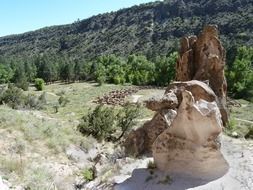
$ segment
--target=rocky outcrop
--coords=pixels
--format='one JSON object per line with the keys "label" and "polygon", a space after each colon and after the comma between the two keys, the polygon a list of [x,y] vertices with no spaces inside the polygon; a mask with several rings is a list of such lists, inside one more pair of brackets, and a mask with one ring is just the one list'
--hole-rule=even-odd
{"label": "rocky outcrop", "polygon": [[[157,112],[151,120],[147,122],[140,128],[130,133],[125,142],[126,152],[135,156],[139,155],[143,153],[152,153],[152,148],[153,144],[159,135],[160,135],[171,126],[171,124],[174,120],[174,119],[178,114],[178,110],[183,100],[183,93],[188,90],[192,95],[194,99],[199,102],[204,100],[208,102],[213,102],[217,105],[215,102],[217,98],[215,94],[211,88],[206,84],[200,81],[192,80],[194,81],[182,82],[175,82],[169,85],[166,90],[163,96],[159,97],[152,98],[146,101],[148,108],[152,110]],[[184,114],[183,112],[179,114]],[[196,120],[193,118],[194,122]]]}
{"label": "rocky outcrop", "polygon": [[217,105],[215,101],[211,102],[201,99],[197,101],[190,91],[184,90],[182,93],[182,101],[177,111],[177,115],[173,121],[170,127],[157,137],[153,145],[152,151],[155,162],[158,168],[162,170],[171,171],[190,174],[196,176],[211,175],[215,172],[217,172],[217,167],[220,166],[221,174],[228,167],[219,150],[220,145],[217,139],[222,130],[222,125],[221,116]]}
{"label": "rocky outcrop", "polygon": [[136,130],[131,132],[128,136],[124,144],[126,151],[127,154],[130,154],[134,156],[137,156],[144,153],[151,153],[152,147],[153,144],[157,137],[170,126],[171,122],[174,118],[176,115],[176,111],[172,110],[173,109],[168,110],[164,109],[165,110],[160,110],[160,112],[156,113],[152,120],[147,122],[142,126],[144,127],[139,128]]}
{"label": "rocky outcrop", "polygon": [[[224,174],[228,168],[227,164],[219,150],[220,146],[219,137],[223,127],[219,108],[217,104],[217,97],[213,91],[206,83],[195,80],[185,82],[175,82],[169,85],[165,92],[164,96],[153,98],[147,101],[148,107],[152,110],[157,110],[157,112],[151,121],[146,122],[142,127],[130,133],[125,143],[126,149],[131,154],[136,156],[145,153],[151,153],[158,168],[162,170],[202,177],[210,178],[215,174],[220,173],[220,175]],[[173,99],[175,101],[169,101]]]}
{"label": "rocky outcrop", "polygon": [[203,30],[198,37],[194,36],[185,37],[181,39],[181,43],[180,56],[177,63],[176,70],[176,81],[186,81],[195,80],[204,81],[208,81],[210,86],[218,97],[217,102],[221,112],[222,116],[223,125],[225,126],[228,121],[228,115],[226,105],[227,85],[224,73],[225,61],[225,50],[222,45],[219,39],[217,26],[209,25],[203,28]]}
{"label": "rocky outcrop", "polygon": [[181,173],[201,178],[206,178],[210,179],[214,176],[219,175],[224,175],[228,168],[228,166],[220,151],[219,135],[222,131],[222,127],[228,122],[226,106],[226,82],[224,74],[225,58],[225,52],[218,38],[218,32],[216,26],[206,26],[201,34],[197,38],[196,36],[184,37],[181,42],[180,56],[178,60],[177,65],[176,82],[171,83],[167,88],[164,95],[160,97],[156,97],[146,101],[146,106],[151,110],[157,112],[152,120],[147,122],[140,128],[130,134],[127,139],[125,144],[127,150],[131,150],[130,153],[137,155],[144,153],[152,153],[153,157],[158,169],[177,173]]}

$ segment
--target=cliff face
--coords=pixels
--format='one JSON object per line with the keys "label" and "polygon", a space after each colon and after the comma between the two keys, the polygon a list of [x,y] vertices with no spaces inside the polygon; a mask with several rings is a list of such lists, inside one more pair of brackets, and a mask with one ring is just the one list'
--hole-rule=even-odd
{"label": "cliff face", "polygon": [[218,25],[221,35],[221,39],[226,48],[230,47],[234,44],[239,45],[253,45],[253,19],[253,8],[251,0],[222,0],[218,1],[214,0],[207,1],[203,0],[198,1],[190,0],[183,0],[179,1],[171,0],[167,1],[150,3],[132,7],[127,9],[123,9],[116,12],[108,13],[99,15],[67,25],[47,27],[36,31],[22,34],[3,37],[0,38],[0,55],[31,55],[48,52],[59,54],[66,54],[76,58],[84,58],[89,59],[104,54],[115,54],[125,56],[134,53],[141,53],[150,56],[163,54],[167,54],[168,52],[177,48],[178,38],[184,35],[188,35],[198,33],[205,24],[214,24]]}

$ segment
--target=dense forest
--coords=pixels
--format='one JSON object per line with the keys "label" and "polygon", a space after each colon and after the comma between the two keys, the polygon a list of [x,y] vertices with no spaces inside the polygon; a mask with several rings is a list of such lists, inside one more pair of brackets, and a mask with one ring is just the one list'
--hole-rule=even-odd
{"label": "dense forest", "polygon": [[130,83],[136,85],[155,85],[164,86],[174,79],[175,73],[175,65],[177,58],[177,53],[173,52],[167,56],[158,56],[151,60],[148,60],[144,55],[131,55],[126,58],[118,57],[114,55],[102,56],[89,62],[84,60],[80,61],[75,61],[66,57],[62,57],[54,55],[43,55],[35,56],[30,59],[10,59],[0,58],[0,83],[7,83],[11,82],[17,84],[17,86],[25,90],[27,90],[29,83],[34,82],[36,78],[41,78],[47,83],[51,83],[56,81],[60,81],[68,83],[79,81],[95,81],[102,85],[104,82],[118,84]]}
{"label": "dense forest", "polygon": [[222,42],[229,53],[234,50],[236,46],[252,46],[253,42],[253,9],[252,0],[201,0],[197,1],[191,0],[166,0],[141,5],[109,13],[99,15],[83,20],[78,20],[71,24],[44,28],[39,30],[18,35],[13,35],[0,38],[0,55],[32,56],[48,52],[59,55],[65,55],[80,60],[90,60],[102,55],[107,55],[114,54],[118,56],[125,57],[131,54],[142,54],[148,57],[154,57],[158,55],[166,55],[178,49],[178,39],[185,35],[196,34],[202,29],[203,25],[210,24],[214,24],[218,25],[221,35]]}

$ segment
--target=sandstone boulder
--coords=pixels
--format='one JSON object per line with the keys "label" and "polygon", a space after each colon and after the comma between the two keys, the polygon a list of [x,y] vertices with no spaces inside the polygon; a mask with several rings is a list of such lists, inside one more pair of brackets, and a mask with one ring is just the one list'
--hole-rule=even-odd
{"label": "sandstone boulder", "polygon": [[216,139],[222,130],[222,125],[221,116],[217,105],[215,101],[209,102],[201,99],[196,101],[190,91],[186,90],[182,92],[182,101],[178,109],[177,114],[170,127],[157,137],[157,138],[153,144],[153,156],[156,164],[159,169],[162,170],[187,174],[202,177],[209,177],[218,172],[223,173],[227,170],[227,164],[219,150],[219,143]]}
{"label": "sandstone boulder", "polygon": [[[158,97],[152,98],[146,102],[147,107],[152,110],[157,112],[152,119],[144,124],[142,127],[130,133],[125,142],[126,152],[135,156],[145,153],[152,153],[152,148],[153,144],[159,135],[169,128],[175,117],[179,114],[178,109],[182,103],[183,97],[183,93],[188,90],[192,95],[195,101],[196,99],[201,106],[203,101],[210,102],[210,106],[215,103],[215,101],[217,98],[215,94],[212,90],[208,85],[204,83],[199,81],[193,80],[194,81],[182,82],[175,82],[169,85],[162,97]],[[194,117],[193,115],[188,117]],[[180,126],[178,130],[181,130]]]}

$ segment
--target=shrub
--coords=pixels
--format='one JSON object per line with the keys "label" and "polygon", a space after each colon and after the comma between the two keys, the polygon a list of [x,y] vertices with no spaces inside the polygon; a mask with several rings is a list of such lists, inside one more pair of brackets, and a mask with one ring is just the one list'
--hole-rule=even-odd
{"label": "shrub", "polygon": [[42,91],[44,88],[45,84],[44,80],[40,78],[36,78],[35,81],[35,86],[38,91]]}
{"label": "shrub", "polygon": [[12,108],[13,109],[19,109],[23,108],[28,109],[41,109],[44,103],[41,98],[31,94],[25,95],[22,89],[19,88],[11,84],[9,84],[7,89],[3,90],[0,95],[0,104],[6,104]]}
{"label": "shrub", "polygon": [[40,98],[38,98],[41,104],[43,105],[47,104],[46,93],[47,92],[43,92],[39,97]]}
{"label": "shrub", "polygon": [[135,119],[139,117],[140,113],[140,105],[137,105],[127,104],[121,109],[120,109],[118,113],[116,119],[117,117],[117,128],[118,126],[121,130],[121,134],[116,140],[116,141],[120,140],[129,129],[133,127],[136,123],[135,124]]}
{"label": "shrub", "polygon": [[63,96],[60,96],[60,98],[58,100],[59,105],[64,106],[62,107],[67,106],[65,105],[71,101],[67,98]]}
{"label": "shrub", "polygon": [[228,125],[224,130],[224,131],[227,135],[232,136],[232,133],[235,132],[235,131],[237,128],[238,123],[237,122],[234,118],[230,118]]}
{"label": "shrub", "polygon": [[31,94],[27,94],[29,95],[25,96],[25,99],[24,108],[31,109],[41,109],[43,105],[43,104],[37,96]]}
{"label": "shrub", "polygon": [[99,104],[93,111],[89,110],[89,113],[86,115],[81,119],[81,123],[78,125],[78,129],[82,134],[87,135],[91,135],[97,139],[99,140],[106,139],[108,140],[113,132],[115,131],[114,125],[115,121],[115,114],[113,108],[107,107],[100,105]]}
{"label": "shrub", "polygon": [[0,102],[3,104],[7,104],[9,106],[14,109],[17,109],[21,107],[24,107],[25,103],[25,95],[23,93],[22,89],[19,88],[11,84],[9,84],[7,89],[3,92],[0,98]]}
{"label": "shrub", "polygon": [[253,139],[253,127],[250,127],[249,130],[245,136],[246,139]]}
{"label": "shrub", "polygon": [[0,160],[0,169],[5,172],[7,173],[11,173],[15,172],[16,174],[21,175],[23,174],[25,168],[25,164],[22,162],[20,158],[3,157],[1,155]]}
{"label": "shrub", "polygon": [[95,173],[93,168],[87,168],[89,169],[84,169],[82,173],[83,178],[87,181],[89,181],[87,182],[91,181],[95,179]]}
{"label": "shrub", "polygon": [[150,169],[156,169],[156,165],[154,161],[149,161],[147,165],[147,168]]}
{"label": "shrub", "polygon": [[44,167],[34,167],[36,168],[32,168],[26,171],[24,175],[24,179],[25,189],[28,190],[32,190],[39,189],[41,190],[52,189],[53,180],[52,176],[48,170]]}
{"label": "shrub", "polygon": [[[91,135],[98,140],[100,140],[104,139],[108,141],[117,141],[121,139],[129,129],[135,125],[135,119],[139,116],[140,112],[139,106],[127,104],[123,108],[117,109],[112,108],[114,107],[108,107],[101,105],[97,106],[92,112],[90,109],[89,113],[82,118],[80,124],[78,125],[78,129],[82,134],[87,135]],[[118,129],[122,132],[120,134],[117,138],[113,136],[117,129]]]}
{"label": "shrub", "polygon": [[16,85],[17,87],[23,89],[25,91],[27,91],[29,87],[29,83],[26,81],[22,81],[18,83],[16,83]]}

